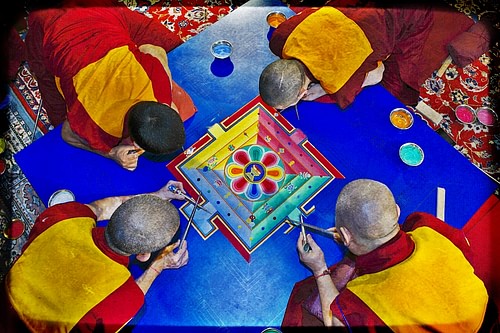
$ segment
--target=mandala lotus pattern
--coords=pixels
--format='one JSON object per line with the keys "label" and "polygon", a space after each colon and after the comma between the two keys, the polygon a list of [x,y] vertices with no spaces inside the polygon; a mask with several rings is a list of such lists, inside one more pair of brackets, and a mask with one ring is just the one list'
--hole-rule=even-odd
{"label": "mandala lotus pattern", "polygon": [[266,147],[258,145],[252,145],[237,149],[228,160],[225,169],[226,182],[233,193],[248,200],[253,201],[263,200],[270,197],[279,191],[284,180],[285,171],[283,163],[277,153]]}

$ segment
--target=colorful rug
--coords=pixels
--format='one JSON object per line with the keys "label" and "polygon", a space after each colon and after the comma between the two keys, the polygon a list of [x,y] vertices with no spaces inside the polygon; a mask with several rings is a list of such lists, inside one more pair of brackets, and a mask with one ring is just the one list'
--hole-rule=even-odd
{"label": "colorful rug", "polygon": [[494,93],[498,95],[498,91],[490,91],[489,79],[491,70],[490,66],[492,59],[488,54],[484,54],[478,59],[463,68],[451,64],[441,77],[434,75],[424,83],[420,92],[422,101],[441,115],[443,120],[438,124],[434,124],[430,119],[423,115],[422,116],[433,129],[437,130],[441,128],[453,140],[455,148],[466,157],[475,165],[500,183],[500,143],[499,120],[496,121],[496,126],[487,126],[479,122],[477,118],[469,123],[460,122],[455,111],[458,105],[469,105],[475,110],[483,106],[489,107],[495,110],[499,108],[493,97]]}
{"label": "colorful rug", "polygon": [[158,20],[171,31],[175,33],[184,41],[196,35],[207,27],[216,22],[221,18],[230,13],[235,7],[231,0],[213,1],[209,0],[205,0],[207,5],[203,6],[192,6],[182,5],[182,1],[175,0],[161,3],[159,0],[118,0],[130,8],[147,16]]}

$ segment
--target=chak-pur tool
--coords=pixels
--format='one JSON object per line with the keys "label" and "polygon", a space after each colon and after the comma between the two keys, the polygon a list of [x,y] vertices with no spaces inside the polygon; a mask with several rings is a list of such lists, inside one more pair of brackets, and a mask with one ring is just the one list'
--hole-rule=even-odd
{"label": "chak-pur tool", "polygon": [[194,204],[193,209],[190,215],[187,226],[181,239],[180,246],[181,248],[183,244],[186,238],[191,225],[195,214],[197,210],[197,208],[201,208],[198,204],[201,197],[199,196],[197,200]]}
{"label": "chak-pur tool", "polygon": [[[199,208],[203,210],[208,213],[210,213],[206,208],[199,206],[198,201],[195,201],[192,197],[189,196],[184,193],[178,188],[172,185],[170,185],[169,187],[168,185],[168,190],[178,195],[180,195],[184,197],[184,199],[190,202]],[[198,200],[200,199],[200,196],[198,196]]]}

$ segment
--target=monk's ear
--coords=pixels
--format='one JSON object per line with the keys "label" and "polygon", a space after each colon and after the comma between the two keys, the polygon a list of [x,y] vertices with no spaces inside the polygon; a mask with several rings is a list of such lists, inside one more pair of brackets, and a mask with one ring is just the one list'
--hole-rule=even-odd
{"label": "monk's ear", "polygon": [[399,219],[401,211],[399,206],[400,205],[396,204],[397,214],[397,218]]}

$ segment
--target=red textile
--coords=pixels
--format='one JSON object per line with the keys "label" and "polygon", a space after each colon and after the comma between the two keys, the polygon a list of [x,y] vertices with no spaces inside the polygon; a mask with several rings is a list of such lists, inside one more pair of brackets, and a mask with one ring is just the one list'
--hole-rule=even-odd
{"label": "red textile", "polygon": [[[340,293],[331,307],[333,314],[338,318],[346,317],[351,327],[366,327],[385,326],[378,316],[350,291],[344,288],[348,281],[362,275],[377,272],[395,265],[407,258],[414,249],[414,243],[406,233],[419,227],[428,226],[452,241],[469,259],[471,253],[462,231],[454,228],[444,223],[432,215],[425,213],[413,213],[407,217],[401,227],[401,231],[389,242],[368,254],[356,257],[353,260],[347,257],[337,264],[331,267],[333,281],[339,289]],[[323,326],[322,322],[306,310],[318,292],[315,279],[311,277],[297,283],[292,290],[282,324],[284,331],[288,328],[296,326]],[[347,268],[354,265],[353,269]]]}
{"label": "red textile", "polygon": [[[144,295],[142,291],[135,282],[132,276],[120,287],[99,303],[85,315],[75,327],[74,330],[81,332],[95,332],[96,330],[104,332],[114,332],[125,325],[138,311],[142,306],[144,302]],[[71,202],[63,204],[55,205],[43,211],[37,219],[30,233],[30,236],[23,248],[23,252],[33,240],[53,225],[63,220],[75,217],[89,217],[95,219],[95,214],[90,210],[88,206],[75,202]],[[110,249],[105,240],[104,232],[105,228],[94,228],[92,231],[92,238],[96,246],[105,254],[112,259],[119,265],[128,266],[129,258],[125,256],[119,255]],[[19,320],[12,312],[10,320]],[[12,309],[7,300],[3,299],[8,305],[8,309]],[[85,278],[86,277],[82,277],[82,282]]]}
{"label": "red textile", "polygon": [[[481,207],[467,223],[462,229],[470,243],[473,259],[472,263],[475,269],[476,275],[483,280],[491,298],[496,304],[500,309],[500,271],[497,267],[498,258],[500,257],[500,244],[497,239],[497,235],[500,235],[500,203],[500,199],[493,194]],[[500,313],[498,317],[500,320]]]}
{"label": "red textile", "polygon": [[417,111],[417,113],[435,130],[442,128],[456,144],[456,149],[475,165],[500,183],[500,175],[499,150],[500,144],[497,138],[498,134],[498,126],[486,126],[476,121],[470,124],[465,124],[457,120],[455,109],[458,105],[466,104],[475,109],[482,106],[491,106],[496,92],[489,83],[491,58],[489,54],[485,54],[462,68],[452,63],[441,77],[434,75],[426,80],[420,90],[421,100],[441,115],[443,119],[439,124],[435,124]]}
{"label": "red textile", "polygon": [[[365,78],[366,73],[376,68],[378,61],[384,61],[385,68],[384,77],[381,84],[404,103],[411,104],[416,104],[418,97],[418,91],[420,86],[433,70],[437,69],[447,55],[446,44],[457,35],[470,27],[473,22],[463,14],[454,12],[447,16],[453,17],[454,22],[451,27],[435,19],[436,14],[440,19],[445,16],[441,12],[421,7],[423,8],[338,8],[348,17],[355,21],[365,33],[374,50],[364,63],[345,85],[337,93],[319,98],[319,102],[336,102],[343,108],[347,107],[361,90],[361,86]],[[315,9],[307,9],[298,15],[291,18],[279,26],[273,34],[270,43],[270,48],[276,55],[281,56],[281,50],[290,32],[308,15]]]}

